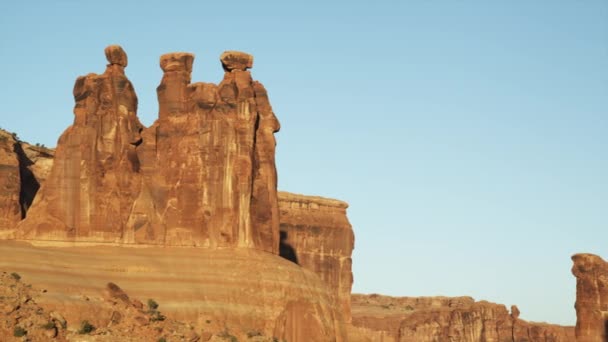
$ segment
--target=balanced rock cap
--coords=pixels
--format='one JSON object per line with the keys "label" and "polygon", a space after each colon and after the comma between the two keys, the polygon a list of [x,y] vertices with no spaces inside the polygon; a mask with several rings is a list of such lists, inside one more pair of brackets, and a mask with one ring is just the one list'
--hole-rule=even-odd
{"label": "balanced rock cap", "polygon": [[189,73],[192,71],[192,67],[194,58],[194,54],[190,53],[182,52],[174,52],[172,53],[163,54],[160,58],[160,66],[163,71],[167,72],[172,71],[176,71],[180,70],[185,71]]}
{"label": "balanced rock cap", "polygon": [[117,45],[111,45],[105,48],[105,54],[108,61],[111,65],[119,65],[123,67],[126,67],[128,63],[127,55],[121,46]]}
{"label": "balanced rock cap", "polygon": [[244,52],[236,51],[226,51],[219,57],[223,67],[226,71],[239,70],[243,71],[247,69],[252,68],[253,64],[253,56]]}

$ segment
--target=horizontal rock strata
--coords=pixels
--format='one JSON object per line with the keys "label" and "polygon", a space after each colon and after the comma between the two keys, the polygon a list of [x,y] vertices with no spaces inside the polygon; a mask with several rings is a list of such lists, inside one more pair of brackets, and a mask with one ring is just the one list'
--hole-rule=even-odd
{"label": "horizontal rock strata", "polygon": [[353,328],[349,332],[349,341],[414,342],[454,341],[465,342],[570,342],[574,341],[574,329],[570,327],[528,322],[520,319],[518,307],[513,307],[510,314],[504,305],[482,301],[476,302],[470,297],[393,297],[377,295],[361,295],[353,294],[352,299],[352,320]]}
{"label": "horizontal rock strata", "polygon": [[337,200],[313,196],[307,196],[283,192],[279,192],[280,227],[281,235],[281,256],[318,274],[329,286],[337,300],[346,322],[350,322],[350,294],[353,282],[352,269],[352,252],[354,248],[354,233],[346,215],[347,203]]}

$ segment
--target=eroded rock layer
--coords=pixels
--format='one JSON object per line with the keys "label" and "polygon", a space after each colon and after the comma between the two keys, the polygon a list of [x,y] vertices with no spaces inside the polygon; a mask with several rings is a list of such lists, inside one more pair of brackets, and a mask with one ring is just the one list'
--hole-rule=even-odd
{"label": "eroded rock layer", "polygon": [[571,257],[574,263],[572,271],[577,280],[576,293],[576,301],[575,308],[577,313],[576,336],[578,342],[603,342],[608,341],[607,335],[608,323],[608,263],[598,256],[591,254],[577,254]]}
{"label": "eroded rock layer", "polygon": [[280,226],[281,238],[280,255],[316,273],[327,283],[334,294],[344,315],[345,321],[350,322],[350,294],[353,282],[352,269],[352,252],[354,248],[354,236],[352,228],[346,215],[347,203],[341,201],[319,197],[294,194],[286,192],[279,192]]}
{"label": "eroded rock layer", "polygon": [[393,297],[377,295],[361,295],[353,294],[352,299],[352,320],[353,328],[349,332],[349,341],[356,342],[370,341],[379,342],[427,342],[444,341],[479,342],[574,342],[574,328],[529,322],[519,319],[519,310],[514,305],[509,313],[505,306],[484,301],[477,302],[470,297]]}
{"label": "eroded rock layer", "polygon": [[239,248],[232,249],[170,248],[159,246],[143,248],[128,248],[117,246],[74,247],[35,247],[24,242],[2,241],[0,245],[0,269],[18,273],[22,280],[45,290],[35,301],[50,311],[60,312],[67,323],[68,329],[77,329],[81,321],[87,320],[97,327],[107,327],[114,317],[113,308],[105,306],[108,296],[123,300],[107,291],[107,282],[118,284],[132,298],[138,298],[145,302],[150,298],[159,304],[163,314],[172,319],[188,322],[198,331],[228,331],[233,335],[242,336],[252,332],[275,337],[280,341],[311,342],[346,341],[338,310],[334,306],[332,295],[322,281],[313,273],[278,256],[253,249]]}

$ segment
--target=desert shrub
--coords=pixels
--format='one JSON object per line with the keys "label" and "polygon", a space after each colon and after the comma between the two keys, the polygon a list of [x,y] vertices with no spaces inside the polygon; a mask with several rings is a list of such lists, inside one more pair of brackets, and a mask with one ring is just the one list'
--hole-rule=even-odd
{"label": "desert shrub", "polygon": [[156,310],[159,306],[159,304],[153,299],[148,299],[147,304],[149,309],[152,310]]}
{"label": "desert shrub", "polygon": [[262,333],[256,330],[252,330],[248,332],[247,333],[247,337],[250,338],[258,336],[262,336]]}
{"label": "desert shrub", "polygon": [[166,338],[162,337],[158,339],[157,342],[167,342]]}
{"label": "desert shrub", "polygon": [[217,336],[227,340],[231,342],[238,342],[238,339],[234,336],[230,334],[227,330],[223,330],[225,331],[220,332]]}
{"label": "desert shrub", "polygon": [[21,277],[18,273],[14,272],[10,274],[12,275],[11,276],[17,281],[18,281],[22,278]]}
{"label": "desert shrub", "polygon": [[88,334],[95,330],[95,327],[86,320],[84,321],[82,321],[81,324],[80,328],[78,331],[79,334]]}
{"label": "desert shrub", "polygon": [[150,320],[153,322],[159,321],[163,321],[167,318],[158,311],[152,311],[151,313]]}
{"label": "desert shrub", "polygon": [[55,323],[51,321],[50,321],[40,327],[44,328],[42,329],[50,330],[55,328]]}
{"label": "desert shrub", "polygon": [[27,331],[21,327],[17,326],[16,326],[13,331],[13,335],[16,337],[22,337],[26,335],[27,333]]}

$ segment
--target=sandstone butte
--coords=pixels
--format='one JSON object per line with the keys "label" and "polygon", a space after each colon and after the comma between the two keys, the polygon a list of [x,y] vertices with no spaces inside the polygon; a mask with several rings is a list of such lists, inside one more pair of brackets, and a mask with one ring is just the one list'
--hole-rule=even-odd
{"label": "sandstone butte", "polygon": [[[108,64],[104,73],[78,77],[74,87],[74,123],[59,138],[56,150],[28,144],[0,129],[0,250],[0,270],[19,272],[38,292],[4,274],[0,279],[1,336],[9,336],[15,326],[26,326],[31,340],[89,340],[76,333],[83,319],[95,324],[94,341],[152,341],[159,339],[193,341],[221,341],[235,338],[241,341],[405,341],[520,342],[575,341],[573,328],[519,320],[519,309],[463,297],[390,297],[378,295],[351,295],[354,234],[346,214],[348,203],[336,200],[277,191],[274,135],[280,128],[263,85],[252,79],[253,55],[229,50],[220,56],[225,78],[218,84],[190,82],[194,55],[187,53],[168,53],[159,58],[163,76],[157,91],[160,115],[151,127],[143,127],[137,116],[137,95],[125,72],[129,58],[120,46],[108,46],[105,51]],[[605,341],[605,291],[606,264],[598,257],[577,254],[573,271],[577,279],[577,336],[579,341]],[[158,301],[167,319],[159,322],[142,306],[148,297]],[[53,329],[39,328],[45,321],[52,323]]]}

